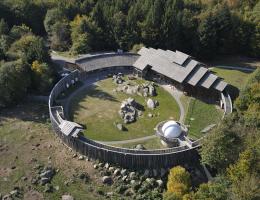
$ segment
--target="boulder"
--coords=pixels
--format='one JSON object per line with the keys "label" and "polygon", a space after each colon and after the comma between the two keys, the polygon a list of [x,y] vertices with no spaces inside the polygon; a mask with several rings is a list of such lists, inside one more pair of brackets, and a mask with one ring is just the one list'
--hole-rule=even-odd
{"label": "boulder", "polygon": [[150,112],[148,115],[149,118],[152,118],[153,116],[152,112],[151,114]]}
{"label": "boulder", "polygon": [[156,180],[156,182],[158,186],[158,187],[162,187],[163,185],[163,181],[161,180]]}
{"label": "boulder", "polygon": [[102,178],[102,182],[105,184],[112,184],[112,180],[113,181],[111,177],[109,176],[103,176]]}
{"label": "boulder", "polygon": [[126,181],[127,179],[127,175],[126,175],[122,177],[122,181]]}
{"label": "boulder", "polygon": [[49,178],[43,177],[42,177],[40,181],[41,185],[43,185],[47,184],[50,180]]}
{"label": "boulder", "polygon": [[74,200],[74,198],[70,195],[62,195],[62,200]]}
{"label": "boulder", "polygon": [[120,175],[120,169],[116,169],[113,174],[116,176]]}
{"label": "boulder", "polygon": [[137,150],[145,150],[146,148],[141,144],[137,144],[135,148]]}
{"label": "boulder", "polygon": [[150,109],[155,109],[156,105],[156,102],[152,99],[150,97],[147,101],[147,107]]}
{"label": "boulder", "polygon": [[80,155],[78,158],[78,160],[84,160],[84,156]]}
{"label": "boulder", "polygon": [[150,172],[147,168],[144,173],[144,177],[149,177],[150,173]]}
{"label": "boulder", "polygon": [[122,169],[121,171],[121,175],[125,176],[127,172],[127,170],[126,169]]}
{"label": "boulder", "polygon": [[129,176],[130,180],[131,180],[135,179],[136,175],[136,173],[134,172],[130,172]]}
{"label": "boulder", "polygon": [[118,130],[123,131],[125,130],[125,128],[121,123],[117,123],[116,126]]}

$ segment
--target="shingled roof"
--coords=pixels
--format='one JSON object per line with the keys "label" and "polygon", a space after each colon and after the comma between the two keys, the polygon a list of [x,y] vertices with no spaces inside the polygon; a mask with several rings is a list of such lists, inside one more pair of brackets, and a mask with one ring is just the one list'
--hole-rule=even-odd
{"label": "shingled roof", "polygon": [[133,65],[136,68],[142,71],[148,66],[153,70],[180,83],[185,82],[193,86],[200,86],[206,88],[206,89],[213,88],[221,92],[224,90],[227,85],[227,83],[220,79],[220,78],[213,74],[199,62],[195,60],[190,56],[182,52],[178,51],[174,52],[174,51],[158,49],[148,48],[142,47],[138,53],[140,56]]}

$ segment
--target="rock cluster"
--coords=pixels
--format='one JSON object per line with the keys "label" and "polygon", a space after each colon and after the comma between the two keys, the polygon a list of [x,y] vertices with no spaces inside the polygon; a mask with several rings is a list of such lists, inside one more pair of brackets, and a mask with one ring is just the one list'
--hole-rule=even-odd
{"label": "rock cluster", "polygon": [[138,85],[132,85],[128,83],[123,84],[119,86],[114,90],[117,92],[122,92],[131,95],[137,95],[145,97],[151,96],[155,96],[156,94],[156,90],[154,84],[155,83],[149,82],[146,83]]}
{"label": "rock cluster", "polygon": [[137,109],[140,109],[140,105],[132,98],[129,98],[122,102],[119,112],[119,114],[123,120],[125,124],[131,123],[137,120],[136,119],[136,118],[141,115],[141,111]]}
{"label": "rock cluster", "polygon": [[133,199],[147,199],[144,195],[150,191],[154,191],[162,194],[163,189],[165,188],[165,184],[167,179],[167,170],[163,169],[149,169],[137,171],[134,171],[126,169],[113,166],[107,163],[106,164],[102,163],[97,163],[93,165],[94,169],[98,170],[102,176],[101,180],[103,184],[109,184],[109,185],[113,184],[113,188],[116,188],[111,192],[106,193],[97,191],[102,195],[106,195],[107,197],[111,197],[117,194],[127,196],[133,196]]}
{"label": "rock cluster", "polygon": [[123,78],[123,74],[122,73],[118,73],[118,74],[113,75],[112,80],[117,84],[122,84],[124,82]]}

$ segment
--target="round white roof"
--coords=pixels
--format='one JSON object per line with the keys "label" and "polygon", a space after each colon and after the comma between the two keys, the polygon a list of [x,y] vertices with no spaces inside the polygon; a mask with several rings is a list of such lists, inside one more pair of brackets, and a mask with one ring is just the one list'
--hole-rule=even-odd
{"label": "round white roof", "polygon": [[182,132],[181,126],[175,121],[172,120],[167,122],[162,126],[162,132],[164,136],[165,137],[169,139],[175,138],[179,137]]}

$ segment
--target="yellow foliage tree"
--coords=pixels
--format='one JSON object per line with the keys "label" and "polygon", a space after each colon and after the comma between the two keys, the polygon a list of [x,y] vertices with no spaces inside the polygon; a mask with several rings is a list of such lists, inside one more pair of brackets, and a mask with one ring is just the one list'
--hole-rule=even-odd
{"label": "yellow foliage tree", "polygon": [[38,74],[42,74],[43,73],[43,69],[40,63],[39,64],[39,60],[38,62],[37,60],[33,62],[31,66],[32,71]]}
{"label": "yellow foliage tree", "polygon": [[171,169],[169,174],[168,176],[167,189],[167,193],[173,193],[181,197],[189,192],[191,184],[190,178],[190,174],[184,168],[180,166],[178,166]]}

